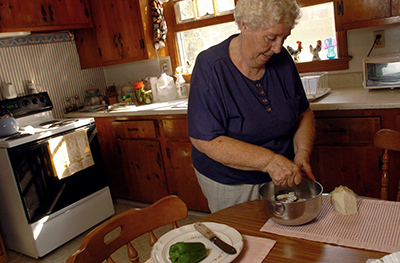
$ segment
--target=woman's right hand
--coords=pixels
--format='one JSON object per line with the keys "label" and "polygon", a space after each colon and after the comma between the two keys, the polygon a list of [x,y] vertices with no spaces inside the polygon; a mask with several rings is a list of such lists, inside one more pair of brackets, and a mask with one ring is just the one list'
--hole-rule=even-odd
{"label": "woman's right hand", "polygon": [[302,177],[302,173],[299,167],[293,162],[283,156],[275,153],[273,157],[267,166],[266,169],[274,183],[278,186],[286,187],[290,187],[296,184],[297,185],[301,183]]}

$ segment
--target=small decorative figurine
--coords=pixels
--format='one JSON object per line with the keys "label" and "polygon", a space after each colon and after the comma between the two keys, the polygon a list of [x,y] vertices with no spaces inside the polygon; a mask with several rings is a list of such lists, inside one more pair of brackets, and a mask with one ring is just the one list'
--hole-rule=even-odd
{"label": "small decorative figurine", "polygon": [[309,46],[310,51],[313,55],[312,61],[322,60],[321,59],[319,55],[320,50],[321,52],[322,46],[322,42],[321,40],[317,40],[317,43],[315,48],[314,49],[312,45]]}
{"label": "small decorative figurine", "polygon": [[298,62],[299,60],[299,58],[298,58],[301,52],[301,49],[303,49],[302,44],[302,42],[300,41],[296,41],[296,42],[298,45],[297,49],[293,49],[292,47],[288,46],[287,45],[287,49],[290,54],[293,58],[295,62]]}
{"label": "small decorative figurine", "polygon": [[336,39],[332,38],[326,38],[324,41],[324,43],[322,45],[323,48],[328,50],[327,55],[328,59],[334,59],[336,56],[336,52],[335,54],[334,48],[337,44],[337,43]]}

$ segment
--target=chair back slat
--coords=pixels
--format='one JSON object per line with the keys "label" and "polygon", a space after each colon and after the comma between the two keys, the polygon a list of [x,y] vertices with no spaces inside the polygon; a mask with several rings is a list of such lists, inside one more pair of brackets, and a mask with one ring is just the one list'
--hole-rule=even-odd
{"label": "chair back slat", "polygon": [[[390,183],[389,180],[389,151],[395,151],[400,152],[400,132],[395,131],[390,129],[381,129],[375,134],[374,139],[374,145],[379,148],[383,149],[382,162],[381,190],[381,199],[386,200],[388,199],[388,188]],[[397,191],[397,195],[396,200],[400,202],[400,179],[399,181]]]}
{"label": "chair back slat", "polygon": [[[129,242],[138,237],[155,229],[168,224],[172,224],[187,217],[188,210],[186,205],[178,196],[168,196],[159,200],[153,204],[143,209],[130,209],[106,221],[87,234],[82,241],[78,251],[76,252],[67,259],[67,263],[101,263],[117,250],[126,244],[128,247],[128,252],[131,262],[138,262],[137,252]],[[118,227],[121,231],[110,239],[105,238],[111,232],[116,230]],[[150,247],[158,240],[154,237],[152,241],[150,238]],[[112,259],[108,259],[108,263],[113,263]]]}

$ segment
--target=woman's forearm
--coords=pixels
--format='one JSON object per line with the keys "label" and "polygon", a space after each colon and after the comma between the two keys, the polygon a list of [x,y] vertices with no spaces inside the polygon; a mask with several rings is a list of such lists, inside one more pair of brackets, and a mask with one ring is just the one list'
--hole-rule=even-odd
{"label": "woman's forearm", "polygon": [[225,136],[220,136],[210,141],[206,141],[190,138],[193,145],[196,149],[205,154],[212,159],[229,167],[242,170],[256,170],[266,172],[266,167],[273,157],[274,153],[268,149]]}
{"label": "woman's forearm", "polygon": [[310,107],[308,109],[299,115],[296,125],[296,130],[293,139],[294,147],[294,151],[295,155],[299,154],[303,151],[306,151],[309,158],[311,154],[313,147],[315,136],[315,124],[314,115]]}

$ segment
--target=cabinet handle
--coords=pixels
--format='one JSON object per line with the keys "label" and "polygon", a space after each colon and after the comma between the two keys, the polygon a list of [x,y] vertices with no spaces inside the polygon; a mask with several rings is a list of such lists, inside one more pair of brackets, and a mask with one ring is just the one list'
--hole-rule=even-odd
{"label": "cabinet handle", "polygon": [[136,132],[140,130],[137,128],[127,128],[128,131],[135,131]]}
{"label": "cabinet handle", "polygon": [[44,22],[47,22],[47,13],[45,7],[42,5],[41,7],[43,19]]}
{"label": "cabinet handle", "polygon": [[337,11],[338,15],[344,15],[344,9],[343,0],[339,3],[339,0],[337,3]]}
{"label": "cabinet handle", "polygon": [[115,33],[114,36],[113,41],[116,48],[118,48],[118,45],[116,37],[117,38],[116,34]]}
{"label": "cabinet handle", "polygon": [[53,12],[51,7],[49,4],[48,8],[51,22],[52,21],[53,23],[54,19]]}
{"label": "cabinet handle", "polygon": [[168,148],[166,148],[167,157],[170,158],[171,158],[170,151],[170,149]]}
{"label": "cabinet handle", "polygon": [[161,161],[161,157],[159,153],[157,153],[157,162],[159,167],[161,168],[162,166]]}
{"label": "cabinet handle", "polygon": [[343,16],[344,14],[344,7],[343,0],[341,0],[341,12]]}
{"label": "cabinet handle", "polygon": [[331,133],[335,134],[340,133],[345,133],[347,130],[343,128],[339,128],[341,129],[335,130],[324,129],[323,132],[329,134],[329,133],[333,134]]}

